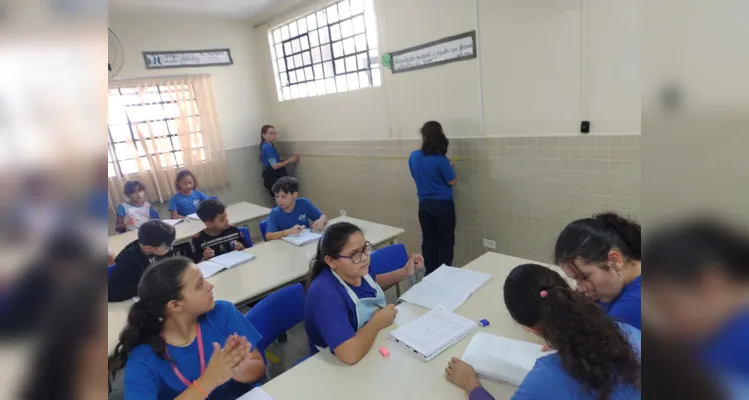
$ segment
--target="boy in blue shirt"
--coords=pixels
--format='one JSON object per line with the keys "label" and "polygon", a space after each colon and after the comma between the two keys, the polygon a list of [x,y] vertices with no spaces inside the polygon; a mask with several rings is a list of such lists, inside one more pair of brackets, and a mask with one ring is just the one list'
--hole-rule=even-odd
{"label": "boy in blue shirt", "polygon": [[278,206],[273,209],[269,215],[266,236],[266,240],[273,240],[280,239],[287,236],[300,233],[305,228],[310,228],[314,231],[322,231],[326,225],[327,217],[306,198],[298,198],[299,182],[296,178],[290,177],[282,177],[272,186],[272,191],[275,197]]}

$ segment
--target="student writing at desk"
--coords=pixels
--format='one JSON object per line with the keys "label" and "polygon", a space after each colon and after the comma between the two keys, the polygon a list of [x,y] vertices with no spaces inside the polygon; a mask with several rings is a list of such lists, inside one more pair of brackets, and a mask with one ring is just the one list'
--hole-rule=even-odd
{"label": "student writing at desk", "polygon": [[641,228],[639,224],[628,220],[614,213],[605,213],[575,221],[566,226],[558,237],[555,248],[556,264],[560,266],[567,276],[577,281],[577,289],[588,297],[598,302],[612,318],[626,323],[636,328],[641,329]]}
{"label": "student writing at desk", "polygon": [[369,270],[370,256],[372,252],[372,244],[366,240],[360,228],[350,223],[342,222],[328,226],[319,242],[316,258],[312,261],[309,275],[304,317],[305,328],[308,335],[311,355],[328,348],[338,359],[347,364],[354,364],[368,353],[378,332],[393,323],[397,311],[392,304],[387,306],[383,290],[414,274],[416,268],[423,268],[423,256],[414,254],[401,269],[388,273],[375,276]]}
{"label": "student writing at desk", "polygon": [[[559,274],[541,265],[525,264],[513,269],[504,283],[504,302],[512,318],[527,331],[544,339],[556,353],[540,357],[513,396],[513,400],[547,399],[562,400],[613,400],[640,399],[640,365],[641,347],[640,331],[626,324],[611,320],[600,307],[581,294],[571,289]],[[494,398],[480,384],[475,371],[470,365],[453,357],[446,370],[447,379],[467,391],[471,400],[489,400]]]}
{"label": "student writing at desk", "polygon": [[290,177],[283,177],[274,184],[272,189],[276,199],[278,206],[272,210],[268,218],[268,222],[266,234],[266,239],[271,240],[280,239],[286,236],[299,233],[305,228],[310,228],[314,231],[319,232],[323,230],[327,222],[327,217],[306,198],[298,198],[299,182],[296,178]]}
{"label": "student writing at desk", "polygon": [[244,250],[243,237],[241,233],[237,227],[230,224],[225,205],[218,200],[206,200],[199,203],[196,214],[205,224],[206,228],[197,234],[193,236],[192,243],[194,250],[194,258],[197,263],[235,250],[239,251]]}

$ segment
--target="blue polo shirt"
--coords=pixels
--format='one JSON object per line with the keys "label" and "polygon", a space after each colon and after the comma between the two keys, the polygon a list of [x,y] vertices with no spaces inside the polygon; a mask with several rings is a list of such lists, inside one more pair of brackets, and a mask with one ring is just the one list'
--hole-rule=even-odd
{"label": "blue polo shirt", "polygon": [[447,183],[457,178],[448,158],[444,155],[440,154],[436,154],[424,155],[421,150],[415,150],[410,154],[409,161],[409,168],[416,185],[418,197],[420,203],[424,200],[453,200],[453,192],[452,187]]}
{"label": "blue polo shirt", "polygon": [[699,349],[703,360],[712,369],[738,376],[749,382],[749,308],[745,308],[728,320],[718,332],[709,340],[702,344]]}
{"label": "blue polo shirt", "polygon": [[185,217],[196,212],[197,206],[200,201],[209,199],[209,196],[197,190],[193,190],[190,195],[185,195],[179,192],[172,197],[169,202],[169,211],[177,211],[178,214]]}
{"label": "blue polo shirt", "polygon": [[282,161],[280,156],[276,148],[272,144],[268,142],[264,142],[261,147],[261,159],[264,167],[266,168],[271,166]]}
{"label": "blue polo shirt", "polygon": [[641,276],[639,276],[631,282],[623,287],[622,291],[618,297],[609,303],[599,303],[606,311],[609,316],[617,320],[628,324],[638,329],[641,329]]}
{"label": "blue polo shirt", "polygon": [[[597,398],[591,393],[586,393],[580,383],[567,373],[561,363],[561,357],[555,353],[547,356],[540,357],[512,397],[513,400],[549,399],[562,400],[593,400]],[[611,395],[610,400],[640,399],[640,391],[633,386],[625,385],[619,385]],[[641,331],[626,324],[618,323],[619,328],[624,332],[635,351],[641,356]]]}
{"label": "blue polo shirt", "polygon": [[[322,348],[329,347],[331,352],[340,345],[355,336],[357,329],[357,321],[355,305],[345,289],[333,274],[329,268],[325,268],[313,281],[308,288],[305,304],[304,322],[309,341],[311,356],[318,352],[316,345]],[[362,278],[362,284],[358,287],[347,285],[351,288],[358,298],[371,298],[376,296],[377,291]],[[371,268],[368,273],[374,281],[375,276]]]}
{"label": "blue polo shirt", "polygon": [[305,198],[297,198],[295,202],[294,207],[290,212],[286,212],[278,206],[273,208],[268,218],[267,232],[276,232],[288,229],[297,225],[301,225],[308,228],[311,226],[311,223],[319,219],[322,215],[321,211]]}
{"label": "blue polo shirt", "polygon": [[[135,346],[128,359],[125,368],[124,388],[125,400],[152,400],[173,399],[186,389],[185,384],[175,375],[170,362],[160,359],[149,344]],[[199,318],[206,364],[207,366],[213,353],[213,342],[224,345],[228,336],[235,333],[246,337],[253,346],[263,338],[258,332],[230,302],[216,301],[214,309]],[[197,338],[189,346],[183,347],[167,346],[169,354],[184,377],[191,382],[200,377],[200,365]],[[232,379],[220,386],[211,393],[210,399],[235,399],[250,390],[255,384],[243,384]]]}

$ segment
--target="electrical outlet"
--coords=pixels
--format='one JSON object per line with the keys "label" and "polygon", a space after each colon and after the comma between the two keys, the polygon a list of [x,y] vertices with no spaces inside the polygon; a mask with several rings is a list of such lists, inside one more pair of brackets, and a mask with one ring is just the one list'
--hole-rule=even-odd
{"label": "electrical outlet", "polygon": [[340,216],[346,217],[347,215],[347,211],[345,210],[340,210]]}
{"label": "electrical outlet", "polygon": [[496,249],[496,242],[493,240],[487,239],[483,239],[483,246],[487,248],[494,249]]}

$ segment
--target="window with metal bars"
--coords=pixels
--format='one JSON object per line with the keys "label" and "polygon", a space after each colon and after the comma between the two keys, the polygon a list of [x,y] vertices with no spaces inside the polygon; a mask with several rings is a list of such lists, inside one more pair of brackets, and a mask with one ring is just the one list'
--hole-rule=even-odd
{"label": "window with metal bars", "polygon": [[[179,167],[184,165],[183,150],[191,151],[198,160],[205,160],[198,108],[191,88],[186,84],[175,87],[180,93],[174,93],[175,86],[152,85],[146,87],[141,94],[136,87],[127,87],[109,88],[108,151],[108,177],[123,176],[138,172],[138,157],[145,170],[150,170],[152,165],[148,158],[148,153],[156,165],[172,165]],[[189,139],[190,149],[182,149],[181,142],[178,133],[178,121],[184,112],[189,130]],[[145,139],[141,142],[140,135]]]}
{"label": "window with metal bars", "polygon": [[378,56],[378,44],[373,0],[343,0],[273,29],[268,34],[271,56],[279,101],[316,96],[366,88],[380,86],[381,80]]}

